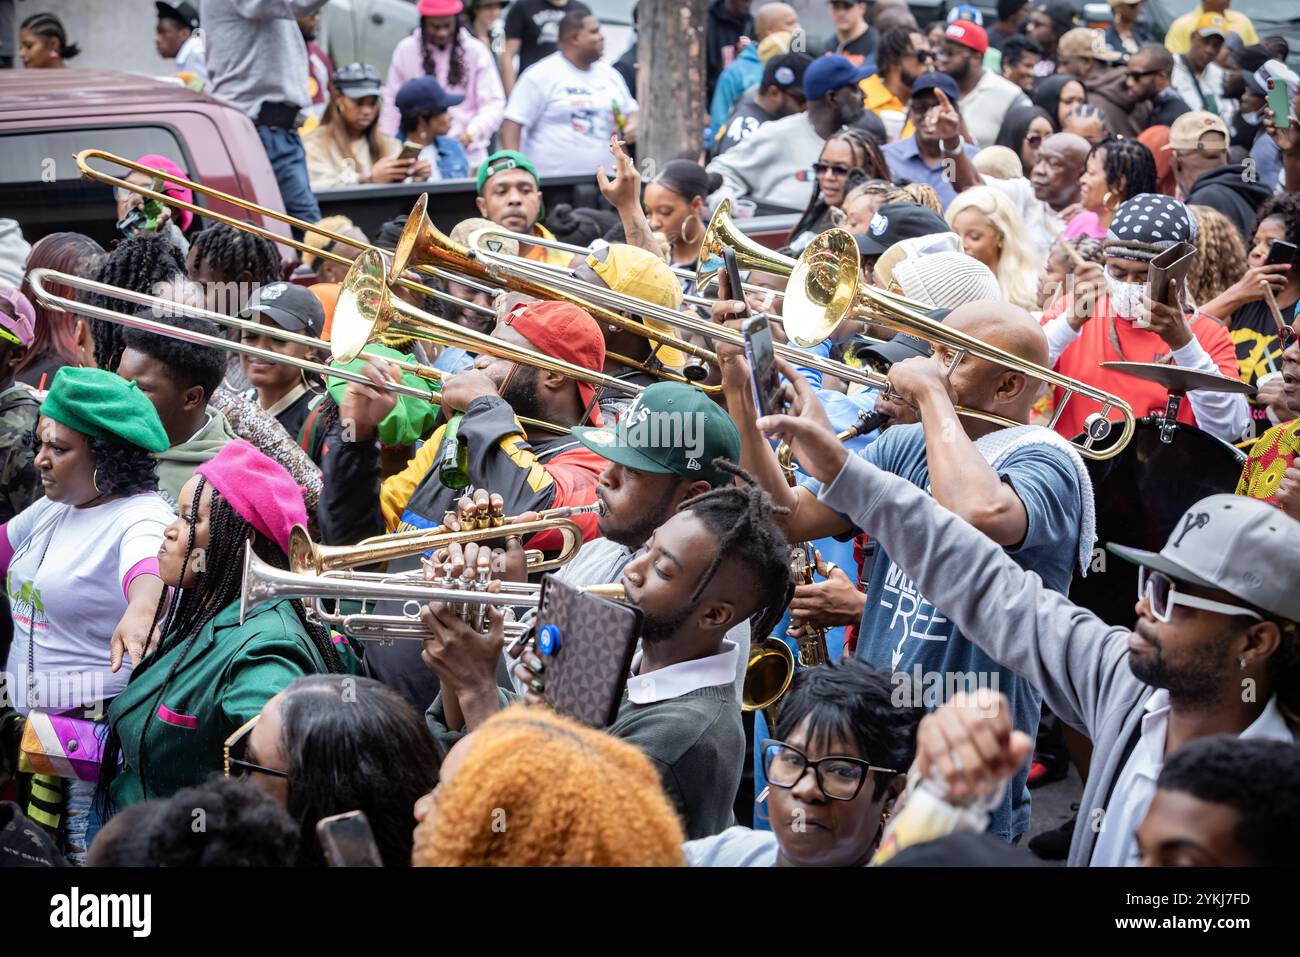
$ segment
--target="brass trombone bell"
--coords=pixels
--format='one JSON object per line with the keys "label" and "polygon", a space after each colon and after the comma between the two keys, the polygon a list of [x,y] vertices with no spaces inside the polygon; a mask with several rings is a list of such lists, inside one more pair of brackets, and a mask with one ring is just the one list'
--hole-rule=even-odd
{"label": "brass trombone bell", "polygon": [[[723,200],[711,216],[702,239],[695,278],[697,290],[703,290],[721,268],[723,249],[729,247],[735,251],[738,264],[743,268],[788,277],[797,262],[794,258],[781,254],[753,240],[738,227],[731,215],[732,201],[728,198]],[[731,290],[732,297],[740,298],[741,291]],[[759,287],[751,287],[769,293],[774,291]]]}
{"label": "brass trombone bell", "polygon": [[788,645],[779,638],[770,636],[751,643],[743,685],[742,698],[742,710],[762,712],[767,723],[769,734],[775,735],[776,722],[781,701],[788,691],[795,672],[795,658]]}

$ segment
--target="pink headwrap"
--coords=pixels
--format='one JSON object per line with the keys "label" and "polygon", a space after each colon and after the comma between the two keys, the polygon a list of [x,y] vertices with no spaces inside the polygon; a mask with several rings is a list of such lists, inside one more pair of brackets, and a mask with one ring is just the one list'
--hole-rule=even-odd
{"label": "pink headwrap", "polygon": [[234,511],[247,521],[262,535],[277,543],[287,555],[290,531],[295,524],[307,525],[307,517],[303,493],[286,470],[245,440],[238,439],[224,446],[215,457],[197,467],[194,474],[203,475],[230,504]]}
{"label": "pink headwrap", "polygon": [[[171,175],[188,179],[188,175],[176,163],[164,156],[157,154],[149,154],[138,158],[135,163],[162,171]],[[186,202],[193,203],[193,194],[190,189],[164,182],[161,192]],[[187,230],[194,216],[186,210],[174,210],[173,218],[181,230]]]}

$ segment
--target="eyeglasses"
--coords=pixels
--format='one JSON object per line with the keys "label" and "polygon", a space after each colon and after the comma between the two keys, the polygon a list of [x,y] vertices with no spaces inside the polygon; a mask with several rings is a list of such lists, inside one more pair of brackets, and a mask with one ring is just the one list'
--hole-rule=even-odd
{"label": "eyeglasses", "polygon": [[911,55],[916,58],[917,61],[923,64],[930,62],[935,59],[935,55],[932,51],[926,50],[920,50],[918,51],[912,51]]}
{"label": "eyeglasses", "polygon": [[1158,70],[1136,71],[1130,70],[1126,72],[1126,78],[1134,80],[1139,80],[1149,76],[1158,74],[1163,71]]}
{"label": "eyeglasses", "polygon": [[1025,144],[1037,147],[1040,145],[1044,137],[1040,134],[1029,134],[1024,139]]}
{"label": "eyeglasses", "polygon": [[1138,576],[1138,600],[1146,599],[1153,614],[1160,622],[1168,623],[1171,619],[1175,605],[1204,610],[1226,615],[1245,615],[1260,621],[1264,620],[1262,615],[1250,609],[1178,592],[1176,583],[1163,573],[1139,565]]}
{"label": "eyeglasses", "polygon": [[841,164],[827,164],[819,161],[812,164],[812,169],[817,176],[821,176],[830,174],[838,178],[846,177],[854,168]]}
{"label": "eyeglasses", "polygon": [[260,714],[253,717],[228,737],[224,743],[224,773],[226,777],[242,777],[249,771],[287,779],[289,775],[285,772],[268,768],[249,761],[243,756],[247,755],[249,734],[261,718]]}
{"label": "eyeglasses", "polygon": [[812,767],[819,789],[832,800],[851,801],[857,796],[871,771],[889,775],[899,774],[897,770],[875,766],[864,760],[847,756],[830,756],[811,762],[805,754],[793,746],[777,740],[767,739],[762,745],[763,770],[769,785],[788,790],[796,786],[808,768]]}

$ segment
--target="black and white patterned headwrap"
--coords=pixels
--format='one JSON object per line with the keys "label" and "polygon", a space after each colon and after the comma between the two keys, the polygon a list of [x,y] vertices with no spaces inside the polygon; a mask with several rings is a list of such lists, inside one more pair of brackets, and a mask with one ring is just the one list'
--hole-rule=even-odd
{"label": "black and white patterned headwrap", "polygon": [[1105,246],[1105,255],[1148,262],[1161,252],[1180,242],[1194,243],[1197,230],[1196,221],[1184,203],[1162,194],[1142,193],[1126,201],[1117,208],[1108,231]]}

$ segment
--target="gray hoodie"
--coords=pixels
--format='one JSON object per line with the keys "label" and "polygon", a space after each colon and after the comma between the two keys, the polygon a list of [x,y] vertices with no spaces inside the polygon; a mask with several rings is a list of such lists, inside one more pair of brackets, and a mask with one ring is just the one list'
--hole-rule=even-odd
{"label": "gray hoodie", "polygon": [[803,209],[811,198],[814,182],[809,168],[818,160],[825,142],[815,130],[805,111],[765,123],[741,143],[720,155],[708,164],[707,171],[721,176],[724,184],[708,198],[712,209],[723,198],[751,197],[795,209]]}
{"label": "gray hoodie", "polygon": [[290,103],[304,109],[312,102],[308,90],[308,64],[306,46],[296,22],[297,18],[312,15],[325,6],[327,0],[202,0],[200,14],[205,37],[206,65],[213,95],[233,105],[255,120],[263,103]]}
{"label": "gray hoodie", "polygon": [[1066,723],[1083,731],[1093,742],[1092,756],[1067,863],[1082,867],[1090,862],[1097,836],[1094,825],[1103,818],[1116,780],[1138,735],[1146,703],[1156,689],[1134,677],[1128,661],[1127,628],[1112,626],[1048,588],[1036,574],[1021,569],[1001,547],[907,481],[879,469],[854,455],[818,498],[874,537],[924,594],[953,621],[964,637],[1041,690],[1044,703]]}

